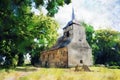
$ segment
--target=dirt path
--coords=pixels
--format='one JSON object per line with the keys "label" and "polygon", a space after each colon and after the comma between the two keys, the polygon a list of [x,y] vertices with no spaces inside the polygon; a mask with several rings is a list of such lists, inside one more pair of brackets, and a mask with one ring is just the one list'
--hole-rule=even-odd
{"label": "dirt path", "polygon": [[28,75],[34,72],[39,70],[39,68],[35,68],[35,70],[34,71],[30,70],[32,71],[27,70],[29,71],[16,71],[15,74],[10,75],[6,76],[4,80],[17,80],[21,77],[27,76]]}
{"label": "dirt path", "polygon": [[14,75],[8,76],[3,80],[17,80],[21,77],[23,77],[32,73],[33,72],[16,72]]}

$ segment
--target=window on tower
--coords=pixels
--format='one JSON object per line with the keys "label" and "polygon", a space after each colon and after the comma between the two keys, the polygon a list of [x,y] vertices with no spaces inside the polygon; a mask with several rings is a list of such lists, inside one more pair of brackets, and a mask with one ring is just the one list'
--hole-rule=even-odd
{"label": "window on tower", "polygon": [[67,31],[66,36],[69,37],[70,36],[69,31]]}

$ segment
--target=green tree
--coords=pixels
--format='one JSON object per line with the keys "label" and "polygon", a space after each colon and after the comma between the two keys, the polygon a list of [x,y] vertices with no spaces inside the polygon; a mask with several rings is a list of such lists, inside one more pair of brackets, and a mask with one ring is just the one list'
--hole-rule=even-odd
{"label": "green tree", "polygon": [[[0,33],[1,31],[0,38],[0,55],[2,55],[6,56],[6,61],[5,63],[6,67],[14,66],[16,65],[16,61],[14,60],[18,60],[19,65],[20,64],[24,62],[20,60],[23,59],[23,54],[27,53],[25,52],[29,52],[36,51],[33,49],[36,49],[34,41],[35,38],[38,38],[36,39],[40,41],[39,42],[47,45],[48,48],[53,44],[55,39],[56,35],[51,35],[52,32],[52,34],[56,34],[55,29],[56,31],[57,26],[54,20],[49,17],[42,16],[46,19],[44,21],[43,18],[38,18],[36,16],[36,20],[31,12],[31,8],[32,1],[30,0],[0,0]],[[45,8],[49,10],[48,11],[49,16],[50,15],[52,14],[53,16],[56,12],[55,10],[55,13],[53,9],[52,7],[55,4],[52,3],[52,6],[51,5],[48,5],[52,2],[54,2],[57,4],[57,7],[60,6],[61,6],[61,1],[63,2],[63,0],[49,0],[45,4],[44,0],[43,1],[44,3],[42,4],[41,2],[42,0],[35,0],[35,2],[37,6],[41,5],[44,6],[48,6]],[[39,24],[39,21],[36,21],[37,19],[41,20],[42,19],[42,20]],[[38,28],[42,26],[42,27],[44,26],[46,28]],[[41,46],[41,44],[37,45],[39,44],[36,43],[37,46]],[[47,41],[48,43],[51,42],[51,44],[46,44]],[[48,9],[49,7],[51,7],[51,8],[51,10]],[[46,35],[48,32],[50,35]],[[66,0],[65,2],[69,1],[70,0]],[[43,32],[45,31],[46,31],[44,35]],[[52,9],[53,11],[51,14],[51,11]],[[47,36],[49,39],[49,40],[46,38]],[[55,9],[57,10],[59,8]],[[55,25],[56,27],[56,28],[54,27]],[[45,41],[43,40],[46,40],[46,43]],[[59,1],[60,3],[58,4]],[[49,20],[46,20],[47,19]],[[48,29],[49,28],[51,29]],[[41,38],[43,39],[40,39]]]}
{"label": "green tree", "polygon": [[115,31],[111,30],[107,29],[109,30],[104,29],[106,30],[99,30],[95,31],[95,35],[93,41],[94,39],[94,44],[92,45],[93,51],[94,56],[95,64],[103,64],[107,65],[105,64],[112,65],[120,65],[120,47],[119,49],[120,45],[119,43],[120,41],[120,32]]}
{"label": "green tree", "polygon": [[92,47],[93,42],[93,38],[94,30],[93,26],[85,23],[86,22],[82,22],[82,26],[86,27],[85,28],[86,34],[86,39],[91,47]]}
{"label": "green tree", "polygon": [[64,4],[68,4],[72,1],[70,0],[33,0],[36,2],[36,5],[38,9],[40,4],[44,6],[48,11],[48,15],[50,16],[54,16],[54,14],[58,12],[59,8],[59,6],[63,6]]}
{"label": "green tree", "polygon": [[58,26],[59,26],[55,20],[54,21],[51,17],[43,16],[42,14],[39,16],[33,16],[32,20],[33,18],[33,25],[30,25],[28,29],[31,34],[35,34],[34,35],[33,39],[36,41],[32,44],[32,47],[30,51],[30,53],[32,57],[32,64],[34,65],[36,61],[37,63],[40,55],[40,51],[46,50],[50,48],[53,44],[55,44],[58,34],[57,33]]}

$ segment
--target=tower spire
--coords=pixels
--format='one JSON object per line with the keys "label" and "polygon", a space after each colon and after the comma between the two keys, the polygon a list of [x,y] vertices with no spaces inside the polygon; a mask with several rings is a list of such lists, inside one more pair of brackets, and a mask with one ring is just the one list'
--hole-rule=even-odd
{"label": "tower spire", "polygon": [[63,29],[65,29],[71,25],[74,24],[79,24],[79,23],[75,18],[75,14],[73,5],[72,4],[71,11],[72,9],[71,15],[71,19]]}
{"label": "tower spire", "polygon": [[73,5],[72,7],[72,20],[76,19],[75,18],[75,15]]}

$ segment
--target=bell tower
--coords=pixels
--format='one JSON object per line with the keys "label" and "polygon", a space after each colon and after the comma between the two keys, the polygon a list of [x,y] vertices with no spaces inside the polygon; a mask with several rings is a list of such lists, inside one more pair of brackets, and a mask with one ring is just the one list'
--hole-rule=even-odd
{"label": "bell tower", "polygon": [[66,45],[68,50],[68,66],[71,67],[76,65],[80,65],[84,64],[89,66],[93,64],[92,55],[92,50],[87,41],[86,38],[85,28],[80,24],[80,22],[75,19],[75,14],[73,6],[72,8],[72,12],[71,19],[65,27],[63,28],[64,32],[64,40],[68,40],[70,41],[68,45]]}

